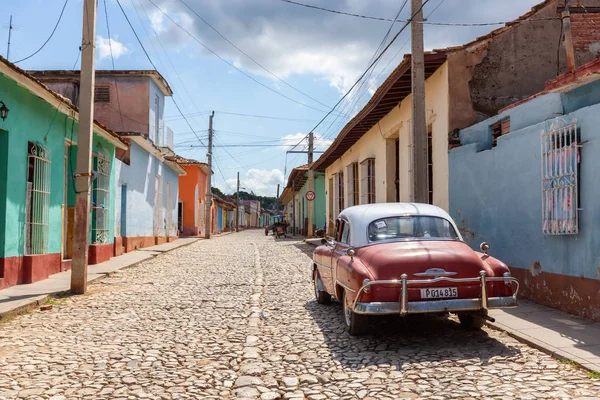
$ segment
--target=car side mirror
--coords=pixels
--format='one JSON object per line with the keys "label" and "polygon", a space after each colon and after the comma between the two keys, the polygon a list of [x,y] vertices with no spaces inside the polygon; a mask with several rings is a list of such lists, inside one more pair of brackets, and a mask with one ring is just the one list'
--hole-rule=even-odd
{"label": "car side mirror", "polygon": [[352,262],[353,260],[354,262],[353,257],[355,256],[355,252],[354,248],[350,247],[346,250],[346,255],[350,257]]}
{"label": "car side mirror", "polygon": [[485,242],[482,242],[480,245],[480,249],[483,253],[487,254],[490,249],[490,247],[489,243]]}

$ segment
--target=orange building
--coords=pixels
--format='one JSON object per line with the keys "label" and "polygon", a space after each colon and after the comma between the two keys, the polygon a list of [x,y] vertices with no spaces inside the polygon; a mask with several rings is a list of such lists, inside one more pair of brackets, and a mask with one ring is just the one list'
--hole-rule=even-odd
{"label": "orange building", "polygon": [[208,164],[191,159],[188,159],[180,156],[166,157],[166,158],[177,163],[185,169],[187,174],[179,177],[178,228],[181,236],[200,236],[204,234],[205,207],[207,183],[207,178],[209,170]]}

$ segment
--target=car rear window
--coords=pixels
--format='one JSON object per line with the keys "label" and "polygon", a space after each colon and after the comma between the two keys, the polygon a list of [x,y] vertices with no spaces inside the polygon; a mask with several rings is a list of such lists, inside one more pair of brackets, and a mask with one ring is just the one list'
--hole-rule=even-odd
{"label": "car rear window", "polygon": [[378,219],[369,224],[368,231],[369,241],[373,242],[387,240],[392,240],[396,239],[401,240],[457,240],[459,237],[451,223],[447,220],[443,218],[430,216],[401,216]]}

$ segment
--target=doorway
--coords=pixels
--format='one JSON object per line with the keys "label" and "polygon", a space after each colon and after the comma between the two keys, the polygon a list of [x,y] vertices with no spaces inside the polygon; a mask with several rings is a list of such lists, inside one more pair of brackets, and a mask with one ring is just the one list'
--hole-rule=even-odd
{"label": "doorway", "polygon": [[183,203],[180,199],[178,202],[177,220],[179,235],[181,235],[183,231]]}

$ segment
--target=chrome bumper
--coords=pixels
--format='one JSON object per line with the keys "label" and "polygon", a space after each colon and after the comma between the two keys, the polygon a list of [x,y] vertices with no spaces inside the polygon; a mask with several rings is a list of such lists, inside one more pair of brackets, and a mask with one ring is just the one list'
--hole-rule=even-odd
{"label": "chrome bumper", "polygon": [[[396,314],[402,315],[424,313],[474,311],[501,308],[517,307],[517,296],[520,285],[515,277],[486,277],[486,272],[481,270],[479,278],[457,278],[439,277],[434,279],[416,280],[408,280],[406,274],[402,275],[400,280],[390,280],[370,281],[364,284],[357,293],[353,307],[354,312],[358,314],[371,314],[375,315]],[[480,297],[472,299],[451,299],[408,302],[408,285],[435,283],[443,281],[454,283],[480,283]],[[396,285],[401,286],[401,294],[398,302],[377,302],[363,303],[359,300],[365,289],[375,285]],[[486,282],[502,282],[507,285],[517,284],[512,296],[506,297],[488,297]]]}

